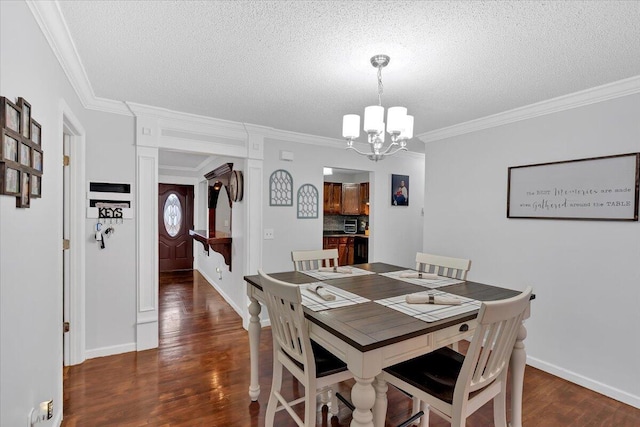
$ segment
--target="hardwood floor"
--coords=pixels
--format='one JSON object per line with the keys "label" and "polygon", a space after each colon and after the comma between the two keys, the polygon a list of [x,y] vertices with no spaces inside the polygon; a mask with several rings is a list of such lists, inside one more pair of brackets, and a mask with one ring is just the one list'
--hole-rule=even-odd
{"label": "hardwood floor", "polygon": [[[248,336],[238,315],[199,273],[189,271],[162,274],[160,288],[160,341],[158,349],[92,359],[64,370],[64,419],[62,425],[66,427],[123,426],[262,426],[271,382],[272,347],[270,329],[264,329],[261,338],[261,362],[260,383],[262,392],[258,401],[252,403],[248,396],[249,372],[249,351]],[[640,410],[634,408],[527,366],[525,375],[523,417],[524,427],[640,427]],[[389,412],[386,426],[394,426],[409,417],[410,401],[401,393],[389,386]],[[350,411],[341,404],[338,418],[327,419],[326,408],[319,411],[318,426],[348,426],[351,420]],[[487,404],[467,420],[467,427],[492,426],[492,406]],[[276,427],[296,426],[283,410],[276,416]],[[429,422],[432,427],[449,426],[445,421],[433,414]],[[292,396],[302,392],[290,377],[286,376]],[[351,383],[342,383],[340,392],[349,398]]]}

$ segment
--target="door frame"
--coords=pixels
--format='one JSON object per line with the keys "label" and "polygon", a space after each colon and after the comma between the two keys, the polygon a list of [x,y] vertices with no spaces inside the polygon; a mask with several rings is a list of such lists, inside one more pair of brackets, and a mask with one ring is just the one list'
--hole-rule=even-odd
{"label": "door frame", "polygon": [[[64,320],[70,322],[70,330],[63,339],[63,362],[65,366],[80,364],[85,361],[85,278],[86,274],[84,229],[85,225],[84,200],[86,133],[81,123],[63,98],[59,104],[61,128],[58,134],[63,138],[65,134],[69,136],[69,155],[71,160],[69,167],[69,224],[68,237],[70,241],[69,258],[68,281],[63,280],[63,294],[65,301],[65,307]],[[61,221],[59,234],[64,239]],[[59,243],[62,247],[62,238]]]}

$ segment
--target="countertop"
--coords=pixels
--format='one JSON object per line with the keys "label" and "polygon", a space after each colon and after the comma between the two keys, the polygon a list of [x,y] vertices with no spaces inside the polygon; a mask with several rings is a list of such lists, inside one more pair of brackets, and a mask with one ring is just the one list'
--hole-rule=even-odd
{"label": "countertop", "polygon": [[323,231],[323,237],[346,237],[350,236],[362,238],[369,238],[369,236],[365,235],[364,232],[352,233],[345,233],[344,231],[336,230],[327,230]]}

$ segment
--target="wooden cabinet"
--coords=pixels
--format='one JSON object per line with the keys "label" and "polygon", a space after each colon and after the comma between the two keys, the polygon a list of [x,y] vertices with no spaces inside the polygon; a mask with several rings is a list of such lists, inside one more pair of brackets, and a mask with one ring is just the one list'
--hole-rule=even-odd
{"label": "wooden cabinet", "polygon": [[354,183],[342,183],[342,215],[360,215],[360,184]]}
{"label": "wooden cabinet", "polygon": [[369,215],[369,183],[337,183],[325,182],[323,188],[323,210],[324,214],[361,215]]}
{"label": "wooden cabinet", "polygon": [[342,184],[336,183],[325,182],[323,188],[323,212],[326,214],[340,214],[342,210]]}
{"label": "wooden cabinet", "polygon": [[339,237],[323,237],[323,249],[338,249],[338,263],[340,266],[347,265],[353,265],[354,263],[355,252],[354,249],[354,237],[350,236],[343,236]]}
{"label": "wooden cabinet", "polygon": [[370,183],[366,182],[360,184],[360,214],[367,215],[369,215],[369,184]]}

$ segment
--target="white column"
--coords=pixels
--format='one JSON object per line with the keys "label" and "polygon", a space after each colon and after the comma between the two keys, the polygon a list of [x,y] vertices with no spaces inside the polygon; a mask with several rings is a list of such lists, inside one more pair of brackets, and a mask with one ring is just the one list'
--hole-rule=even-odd
{"label": "white column", "polygon": [[139,351],[158,347],[158,222],[157,202],[158,194],[158,148],[137,146],[136,151],[136,196],[137,214],[136,218],[137,228],[137,278],[136,349]]}

